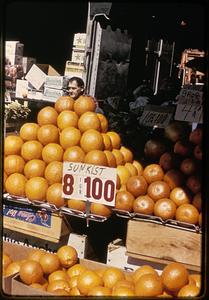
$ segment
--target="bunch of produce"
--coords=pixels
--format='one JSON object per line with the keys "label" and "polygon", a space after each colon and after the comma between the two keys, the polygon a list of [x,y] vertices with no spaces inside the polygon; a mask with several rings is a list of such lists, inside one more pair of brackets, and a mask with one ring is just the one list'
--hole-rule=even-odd
{"label": "bunch of produce", "polygon": [[18,273],[21,282],[32,288],[46,291],[54,295],[73,296],[121,296],[170,297],[194,297],[199,295],[201,286],[201,275],[196,273],[189,272],[183,264],[177,262],[173,262],[165,266],[161,272],[155,270],[152,266],[147,264],[140,266],[133,272],[126,272],[121,269],[112,266],[104,265],[105,266],[97,265],[91,267],[79,261],[75,248],[69,245],[59,247],[56,253],[52,253],[39,249],[32,249],[27,255],[24,260],[18,261],[13,261],[7,253],[3,253],[3,275],[7,277]]}

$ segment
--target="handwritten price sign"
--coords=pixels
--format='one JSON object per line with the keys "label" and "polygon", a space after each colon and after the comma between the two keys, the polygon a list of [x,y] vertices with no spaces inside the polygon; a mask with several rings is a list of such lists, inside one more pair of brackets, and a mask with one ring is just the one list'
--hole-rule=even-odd
{"label": "handwritten price sign", "polygon": [[63,162],[63,179],[62,177],[63,192],[62,197],[69,199],[75,199],[99,203],[111,206],[115,206],[116,180],[116,168],[112,168],[101,166],[81,163],[69,162]]}
{"label": "handwritten price sign", "polygon": [[154,105],[146,105],[142,115],[139,119],[140,126],[141,125],[151,127],[156,126],[160,128],[163,128],[167,126],[172,118],[173,117],[174,109],[173,107],[162,107]]}

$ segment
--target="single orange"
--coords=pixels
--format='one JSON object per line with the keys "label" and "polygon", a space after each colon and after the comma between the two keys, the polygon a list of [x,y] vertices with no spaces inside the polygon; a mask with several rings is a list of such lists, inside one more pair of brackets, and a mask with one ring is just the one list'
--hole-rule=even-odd
{"label": "single orange", "polygon": [[39,127],[40,126],[36,123],[30,122],[32,123],[25,123],[21,126],[20,131],[19,133],[21,138],[25,141],[33,140],[37,140],[37,134]]}
{"label": "single orange", "polygon": [[95,272],[91,270],[87,270],[83,272],[78,276],[77,286],[82,295],[88,295],[89,291],[93,288],[97,286],[101,286],[103,285],[103,281],[101,277]]}
{"label": "single orange", "polygon": [[119,149],[113,148],[112,152],[115,157],[116,161],[116,165],[118,166],[120,165],[124,165],[125,161],[124,162],[124,157],[120,150]]}
{"label": "single orange", "polygon": [[43,270],[44,274],[50,274],[60,269],[60,262],[58,257],[57,254],[53,253],[52,253],[47,252],[42,255],[41,254],[40,260],[39,262]]}
{"label": "single orange", "polygon": [[80,141],[80,145],[81,147],[86,153],[92,150],[103,150],[104,148],[103,138],[101,134],[101,133],[94,129],[87,129],[82,135]]}
{"label": "single orange", "polygon": [[62,181],[62,175],[63,167],[63,163],[59,161],[51,161],[46,167],[44,172],[44,176],[47,180],[49,184],[50,185],[56,183],[61,183]]}
{"label": "single orange", "polygon": [[123,154],[125,163],[128,162],[132,162],[133,160],[133,154],[131,150],[124,146],[122,146],[121,145],[120,150],[122,153]]}
{"label": "single orange", "polygon": [[55,143],[50,143],[43,147],[42,153],[42,157],[43,159],[47,164],[53,161],[62,161],[63,157],[63,153],[64,153],[63,149],[59,144]]}
{"label": "single orange", "polygon": [[100,203],[96,203],[92,202],[90,206],[90,211],[91,213],[96,215],[108,217],[112,214],[112,210],[111,207],[108,206]]}
{"label": "single orange", "polygon": [[171,192],[169,198],[178,206],[182,205],[180,204],[190,203],[191,201],[191,196],[188,191],[189,190],[184,187],[175,187]]}
{"label": "single orange", "polygon": [[133,210],[136,214],[137,213],[148,215],[152,215],[154,211],[154,205],[155,203],[152,198],[147,195],[141,195],[136,198],[133,203]]}
{"label": "single orange", "polygon": [[100,113],[97,113],[97,117],[99,118],[100,122],[101,131],[102,133],[106,133],[108,130],[108,121],[105,115]]}
{"label": "single orange", "polygon": [[60,113],[65,110],[73,110],[74,104],[74,100],[70,96],[64,95],[62,96],[60,96],[56,101],[54,107],[57,112]]}
{"label": "single orange", "polygon": [[[70,287],[70,286],[67,280],[56,280],[52,281],[52,282],[48,284],[47,288],[47,292],[54,293],[58,293],[58,295],[63,295],[63,289],[66,293],[67,291],[67,293],[69,297]],[[61,290],[62,292],[59,291]],[[64,294],[66,294],[65,292]]]}
{"label": "single orange", "polygon": [[32,177],[26,182],[25,187],[25,194],[28,199],[32,201],[34,200],[45,201],[46,197],[46,192],[48,188],[48,183],[46,179],[42,177]]}
{"label": "single orange", "polygon": [[4,158],[4,171],[5,171],[7,175],[9,175],[13,173],[23,173],[24,168],[25,164],[25,162],[23,158],[19,155],[9,155]]}
{"label": "single orange", "polygon": [[175,218],[176,216],[176,220],[187,223],[194,224],[194,225],[198,223],[199,219],[199,214],[198,210],[194,205],[190,204],[182,204],[177,208]]}
{"label": "single orange", "polygon": [[103,137],[104,149],[107,150],[112,150],[112,143],[110,137],[105,133],[101,133],[102,137]]}
{"label": "single orange", "polygon": [[120,296],[124,297],[135,296],[135,294],[134,290],[128,287],[122,286],[118,286],[120,287],[114,287],[112,291],[112,296],[118,296],[122,297]]}
{"label": "single orange", "polygon": [[133,210],[133,206],[134,200],[135,199],[133,195],[127,191],[118,191],[116,195],[115,206],[116,209],[123,210],[131,212]]}
{"label": "single orange", "polygon": [[77,263],[75,264],[69,268],[68,268],[66,272],[67,272],[68,277],[71,278],[74,276],[78,276],[79,275],[86,270],[86,267],[85,266],[80,264],[81,263]]}
{"label": "single orange", "polygon": [[128,191],[136,197],[140,196],[141,195],[145,195],[147,191],[148,186],[147,182],[144,177],[139,175],[135,175],[128,178],[126,185],[127,191]]}
{"label": "single orange", "polygon": [[96,105],[94,100],[93,97],[85,95],[81,95],[78,99],[75,100],[74,105],[74,111],[80,116],[84,113],[90,111],[94,112],[96,108]]}
{"label": "single orange", "polygon": [[46,124],[48,125],[43,125],[38,128],[37,133],[37,138],[39,142],[43,145],[45,145],[49,143],[57,143],[59,140],[59,131],[57,127],[55,125],[51,124]]}
{"label": "single orange", "polygon": [[4,141],[4,154],[5,156],[15,154],[19,155],[21,151],[21,148],[23,144],[23,140],[20,136],[16,135],[7,135]]}
{"label": "single orange", "polygon": [[178,170],[172,169],[168,171],[167,171],[164,176],[163,179],[169,186],[171,190],[175,188],[176,187],[181,187],[183,185],[184,181],[184,177],[183,174]]}
{"label": "single orange", "polygon": [[155,201],[156,201],[162,198],[169,198],[170,192],[170,188],[169,186],[166,182],[162,181],[155,181],[150,184],[149,185],[147,190],[147,194]]}
{"label": "single orange", "polygon": [[180,290],[177,295],[179,297],[197,297],[200,293],[200,288],[199,288],[196,286],[192,284],[188,284],[184,286],[180,289]]}
{"label": "single orange", "polygon": [[96,286],[92,288],[91,288],[88,293],[88,296],[110,296],[112,295],[111,290],[112,289],[102,286]]}
{"label": "single orange", "polygon": [[155,202],[154,209],[154,215],[159,217],[164,220],[170,219],[174,219],[175,217],[176,209],[176,205],[171,199],[165,198],[161,198]]}
{"label": "single orange", "polygon": [[68,268],[76,264],[78,259],[78,255],[77,250],[73,247],[69,245],[64,245],[59,248],[57,252],[57,255],[60,261],[62,267],[67,268]]}
{"label": "single orange", "polygon": [[81,136],[81,134],[80,130],[74,127],[66,127],[65,130],[64,128],[60,134],[60,145],[61,145],[63,149],[68,149],[66,148],[70,147],[74,146],[79,145],[80,140]]}
{"label": "single orange", "polygon": [[105,153],[101,150],[92,150],[90,151],[85,155],[84,162],[88,164],[91,164],[104,166],[108,166],[107,158],[106,157]]}
{"label": "single orange", "polygon": [[163,293],[163,284],[161,279],[160,276],[159,276],[155,274],[149,273],[141,276],[139,278],[136,282],[135,285],[135,294],[136,296],[147,297],[155,297]]}
{"label": "single orange", "polygon": [[125,279],[125,275],[124,275],[123,271],[115,267],[108,267],[105,271],[103,275],[104,286],[112,289],[116,283],[120,280],[121,280]]}
{"label": "single orange", "polygon": [[74,199],[69,199],[68,201],[67,199],[67,204],[68,208],[84,212],[86,211],[86,202],[82,200]]}
{"label": "single orange", "polygon": [[147,182],[149,184],[156,181],[160,181],[162,180],[164,175],[164,171],[163,170],[159,164],[151,164],[147,166],[146,166],[143,171],[143,175]]}
{"label": "single orange", "polygon": [[49,203],[54,205],[58,208],[59,208],[66,205],[65,199],[62,196],[62,192],[63,188],[62,187],[62,183],[55,183],[51,185],[50,185],[47,190],[46,193],[46,201]]}
{"label": "single orange", "polygon": [[64,110],[58,115],[57,120],[57,124],[58,128],[62,131],[64,129],[68,127],[73,127],[77,128],[78,126],[78,120],[79,118],[77,114],[73,111],[68,110]]}
{"label": "single orange", "polygon": [[42,177],[44,176],[44,172],[46,167],[46,163],[43,160],[39,159],[33,159],[29,161],[25,164],[24,171],[24,175],[25,175],[27,179],[29,179],[33,177],[38,177],[36,176]]}
{"label": "single orange", "polygon": [[50,274],[48,277],[48,282],[50,283],[54,281],[55,280],[63,280],[68,281],[69,279],[69,277],[66,271],[64,270],[57,270],[51,273]]}
{"label": "single orange", "polygon": [[50,124],[57,125],[57,120],[58,114],[54,107],[49,106],[45,106],[45,107],[41,109],[38,113],[37,118],[37,122],[39,126]]}
{"label": "single orange", "polygon": [[28,285],[32,284],[33,283],[41,283],[41,282],[43,279],[43,274],[44,276],[43,270],[41,266],[38,262],[30,260],[27,260],[23,263],[22,263],[20,268],[19,275],[22,282]]}
{"label": "single orange", "polygon": [[28,161],[34,159],[41,159],[42,157],[42,153],[43,147],[41,143],[39,141],[35,140],[30,140],[32,141],[26,141],[22,146],[21,151],[21,155],[24,159],[24,160]]}
{"label": "single orange", "polygon": [[143,169],[144,169],[142,164],[138,161],[137,160],[133,160],[132,165],[133,163],[133,165],[137,170],[138,174],[135,175],[142,175],[143,173]]}
{"label": "single orange", "polygon": [[139,175],[137,169],[133,164],[134,163],[127,162],[127,164],[126,162],[124,166],[129,170],[129,171],[131,175],[132,176]]}
{"label": "single orange", "polygon": [[135,284],[141,276],[147,274],[153,274],[157,276],[158,274],[157,272],[152,266],[148,265],[143,265],[139,267],[133,272],[133,280]]}
{"label": "single orange", "polygon": [[126,184],[128,180],[131,176],[131,174],[128,169],[124,166],[118,165],[116,168],[117,175],[119,176],[121,186],[122,184]]}
{"label": "single orange", "polygon": [[5,184],[5,188],[8,193],[15,196],[25,196],[25,186],[27,181],[26,177],[22,174],[18,173],[14,173],[10,175],[9,175],[6,180]]}
{"label": "single orange", "polygon": [[83,113],[80,117],[78,121],[78,127],[79,129],[82,133],[89,129],[96,129],[94,130],[100,131],[101,127],[100,126],[100,121],[97,115],[97,113],[88,111],[88,112]]}
{"label": "single orange", "polygon": [[121,146],[121,138],[119,134],[113,131],[108,131],[106,132],[109,137],[110,137],[112,144],[112,148],[115,149],[119,149]]}
{"label": "single orange", "polygon": [[85,154],[85,153],[81,147],[79,146],[73,146],[68,148],[67,148],[64,153],[63,157],[63,161],[76,162],[84,162]]}
{"label": "single orange", "polygon": [[192,203],[198,210],[200,213],[202,210],[202,201],[201,192],[199,192],[195,194],[192,200]]}
{"label": "single orange", "polygon": [[106,156],[109,168],[110,167],[115,167],[117,166],[116,161],[116,159],[114,155],[111,151],[107,150],[104,150],[104,152]]}

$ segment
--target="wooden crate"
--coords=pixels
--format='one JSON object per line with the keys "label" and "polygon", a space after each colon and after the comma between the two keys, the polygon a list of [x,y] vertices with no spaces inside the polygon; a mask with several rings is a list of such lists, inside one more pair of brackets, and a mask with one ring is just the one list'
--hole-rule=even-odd
{"label": "wooden crate", "polygon": [[135,220],[128,221],[126,242],[127,254],[129,256],[149,261],[167,264],[173,261],[176,261],[182,263],[191,270],[200,271],[201,263],[201,245],[202,235],[198,233],[170,227],[164,225],[148,222]]}

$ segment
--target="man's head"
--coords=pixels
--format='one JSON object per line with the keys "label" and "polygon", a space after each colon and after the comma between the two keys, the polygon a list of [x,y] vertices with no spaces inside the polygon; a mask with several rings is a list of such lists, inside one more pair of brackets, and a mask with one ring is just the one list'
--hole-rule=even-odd
{"label": "man's head", "polygon": [[70,79],[68,84],[68,88],[69,96],[71,97],[75,100],[81,95],[83,94],[84,90],[84,83],[82,79],[78,77],[73,77],[71,78]]}

